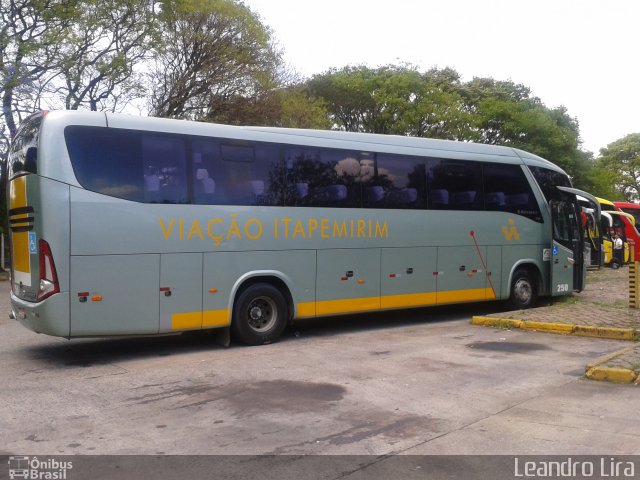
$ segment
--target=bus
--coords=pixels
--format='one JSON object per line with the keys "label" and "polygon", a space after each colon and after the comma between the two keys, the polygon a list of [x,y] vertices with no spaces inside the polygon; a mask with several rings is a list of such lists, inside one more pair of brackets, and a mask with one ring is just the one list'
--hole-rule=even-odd
{"label": "bus", "polygon": [[514,148],[453,141],[332,131],[231,126],[93,112],[53,111],[34,114],[22,123],[10,147],[8,182],[12,261],[12,315],[26,327],[40,333],[69,338],[173,333],[194,330],[216,330],[227,343],[229,334],[243,344],[257,345],[275,341],[290,322],[307,318],[478,301],[507,300],[516,308],[530,308],[539,296],[558,296],[581,290],[585,281],[583,233],[576,193],[598,203],[587,193],[573,189],[566,173],[547,160]]}
{"label": "bus", "polygon": [[622,211],[609,211],[608,213],[612,220],[612,233],[615,232],[621,237],[624,243],[624,263],[628,263],[633,260],[640,257],[640,232],[637,231],[635,224],[635,219],[632,215]]}
{"label": "bus", "polygon": [[[603,198],[595,197],[600,204],[601,211],[610,214],[606,221],[608,222],[609,234],[609,245],[605,245],[605,249],[608,249],[605,257],[612,259],[611,234],[615,231],[623,238],[625,255],[624,259],[624,263],[628,263],[633,258],[640,258],[640,232],[638,232],[638,224],[632,212],[640,215],[640,211],[637,204],[625,202],[612,202]],[[630,255],[633,250],[633,257]],[[603,222],[603,228],[605,227]]]}
{"label": "bus", "polygon": [[636,229],[640,229],[640,204],[629,202],[613,202],[616,208],[621,211],[629,214],[633,216]]}
{"label": "bus", "polygon": [[[627,236],[624,223],[629,221],[623,212],[615,211],[601,211],[601,220],[602,240],[604,256],[603,261],[603,266],[611,266],[617,269],[621,264],[625,264],[630,261],[632,248],[630,240]],[[620,259],[614,263],[613,237],[614,233],[619,235],[623,243],[623,253]]]}
{"label": "bus", "polygon": [[603,198],[597,197],[595,197],[600,205],[601,210],[604,211],[617,211],[619,210],[615,205],[614,203],[610,201]]}

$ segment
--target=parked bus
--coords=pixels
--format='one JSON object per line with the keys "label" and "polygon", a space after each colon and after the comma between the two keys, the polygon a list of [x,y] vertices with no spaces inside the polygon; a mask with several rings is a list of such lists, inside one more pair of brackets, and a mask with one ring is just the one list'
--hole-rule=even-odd
{"label": "parked bus", "polygon": [[70,338],[75,337],[167,333],[203,329],[221,329],[247,345],[273,342],[292,320],[362,312],[490,300],[509,300],[515,308],[532,307],[538,295],[564,296],[584,287],[583,238],[577,192],[598,204],[589,194],[572,189],[568,175],[549,161],[513,148],[428,139],[328,131],[229,126],[91,112],[64,111],[35,114],[22,124],[10,147],[9,174],[13,315],[26,327],[37,332]]}
{"label": "parked bus", "polygon": [[633,258],[640,258],[640,235],[635,226],[635,220],[632,215],[621,211],[610,211],[609,213],[612,218],[612,224],[613,230],[620,236],[624,243],[624,263],[629,263],[631,260],[631,252],[633,252]]}
{"label": "parked bus", "polygon": [[[625,202],[612,202],[602,198],[596,197],[600,205],[602,211],[611,214],[611,220],[605,220],[609,222],[609,242],[611,242],[611,235],[615,230],[623,240],[625,253],[624,258],[624,263],[628,263],[631,258],[631,250],[634,254],[633,258],[640,258],[640,233],[638,232],[636,220],[631,211],[633,211],[633,206],[638,207],[638,205]],[[610,259],[612,258],[612,247],[608,245],[610,252],[605,256]],[[623,210],[619,205],[627,205],[627,211]],[[635,211],[640,214],[640,209]]]}
{"label": "parked bus", "polygon": [[636,229],[640,231],[640,204],[629,202],[613,202],[615,206],[618,210],[622,211],[631,215],[634,217],[635,225]]}
{"label": "parked bus", "polygon": [[602,211],[617,211],[618,209],[613,202],[610,201],[599,197],[595,197],[599,203]]}
{"label": "parked bus", "polygon": [[[603,265],[608,266],[619,267],[621,263],[628,263],[630,256],[630,246],[625,233],[624,222],[621,215],[624,212],[610,211],[601,211],[601,223],[603,250],[604,254]],[[622,257],[619,261],[615,262],[613,245],[614,241],[613,236],[615,232],[619,235],[623,243],[623,253]]]}

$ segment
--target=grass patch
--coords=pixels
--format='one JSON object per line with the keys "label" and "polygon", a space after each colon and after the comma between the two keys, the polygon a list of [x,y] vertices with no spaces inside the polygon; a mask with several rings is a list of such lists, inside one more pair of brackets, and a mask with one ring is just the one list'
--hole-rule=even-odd
{"label": "grass patch", "polygon": [[552,305],[556,305],[563,306],[573,305],[578,304],[580,300],[578,296],[568,295],[570,296],[557,297],[553,299],[553,301]]}
{"label": "grass patch", "polygon": [[493,327],[504,330],[510,330],[514,328],[514,323],[510,321],[506,320],[496,320],[492,325]]}

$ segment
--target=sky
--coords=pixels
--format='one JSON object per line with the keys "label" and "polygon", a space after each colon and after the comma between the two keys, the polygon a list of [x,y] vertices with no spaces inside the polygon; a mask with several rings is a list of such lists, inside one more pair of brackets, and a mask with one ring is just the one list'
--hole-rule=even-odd
{"label": "sky", "polygon": [[564,106],[579,123],[583,149],[599,154],[600,149],[628,134],[640,132],[640,0],[291,0],[243,0],[272,31],[288,66],[304,77],[349,65],[365,65],[373,68],[389,64],[409,63],[424,71],[433,67],[455,69],[465,82],[475,77],[488,77],[523,84],[549,108]]}

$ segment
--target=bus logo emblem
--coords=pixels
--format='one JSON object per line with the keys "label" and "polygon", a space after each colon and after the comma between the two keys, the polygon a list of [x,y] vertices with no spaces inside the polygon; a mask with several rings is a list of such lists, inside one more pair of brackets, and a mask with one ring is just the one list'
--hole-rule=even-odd
{"label": "bus logo emblem", "polygon": [[506,226],[502,226],[502,232],[504,236],[507,241],[513,240],[520,241],[520,235],[518,230],[513,219],[508,219],[509,227]]}

